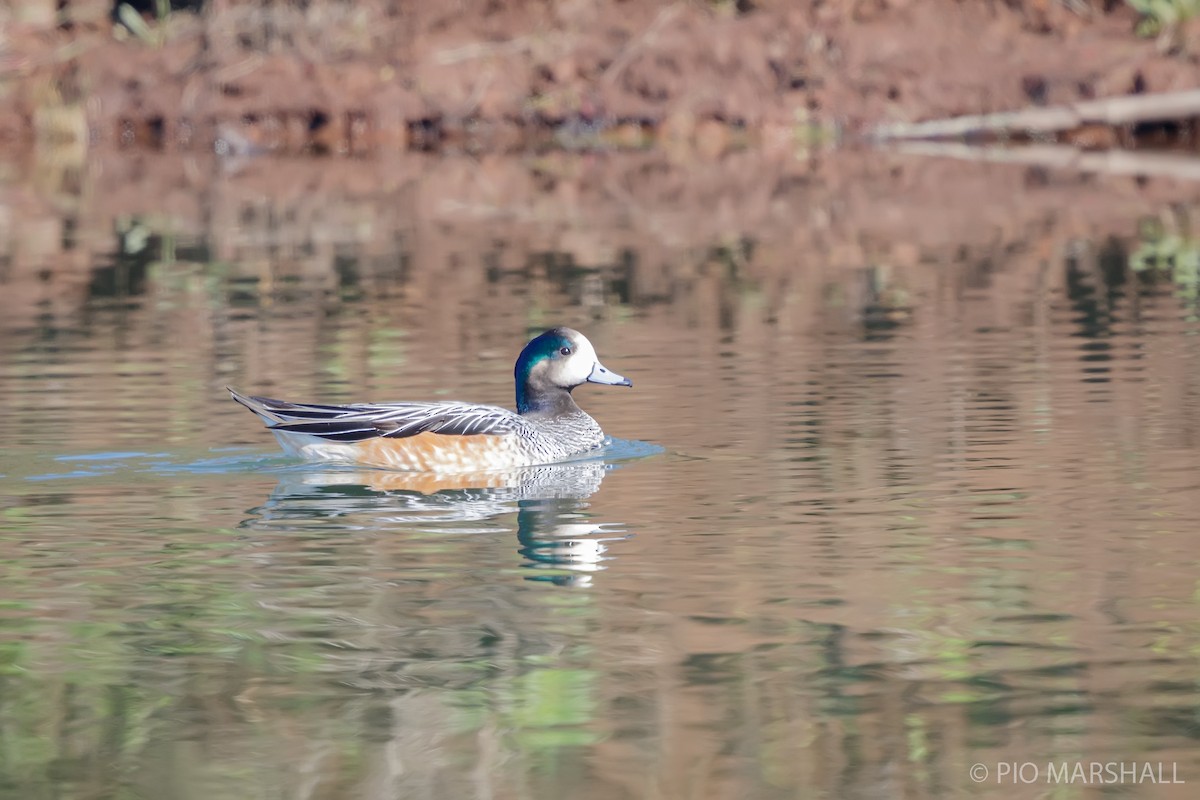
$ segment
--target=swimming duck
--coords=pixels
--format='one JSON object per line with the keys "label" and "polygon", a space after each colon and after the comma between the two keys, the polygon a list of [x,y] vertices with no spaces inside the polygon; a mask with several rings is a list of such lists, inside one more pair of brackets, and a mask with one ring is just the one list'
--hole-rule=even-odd
{"label": "swimming duck", "polygon": [[229,388],[232,397],[263,419],[287,453],[312,461],[329,462],[403,470],[450,473],[503,469],[553,463],[578,456],[603,445],[605,435],[595,420],[576,405],[570,391],[585,382],[632,387],[631,381],[603,367],[587,337],[572,329],[561,327],[546,331],[530,341],[521,352],[514,367],[517,412],[495,406],[455,402],[413,402],[337,405],[297,403],[241,394]]}

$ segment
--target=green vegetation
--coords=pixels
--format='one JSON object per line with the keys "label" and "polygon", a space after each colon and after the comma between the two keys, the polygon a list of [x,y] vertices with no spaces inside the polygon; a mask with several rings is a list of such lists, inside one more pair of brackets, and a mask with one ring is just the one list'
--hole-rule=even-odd
{"label": "green vegetation", "polygon": [[1200,14],[1200,0],[1127,0],[1128,4],[1142,16],[1137,27],[1137,34],[1144,36],[1171,35],[1179,25]]}
{"label": "green vegetation", "polygon": [[155,0],[155,8],[157,23],[152,26],[134,7],[127,3],[122,3],[118,8],[118,16],[122,24],[139,39],[148,44],[155,46],[162,46],[166,40],[166,24],[171,15],[171,5],[169,0]]}
{"label": "green vegetation", "polygon": [[1160,222],[1155,220],[1142,225],[1141,237],[1142,243],[1130,254],[1129,265],[1132,271],[1139,273],[1158,272],[1168,274],[1178,289],[1176,293],[1194,313],[1200,306],[1200,241],[1190,235],[1166,231]]}

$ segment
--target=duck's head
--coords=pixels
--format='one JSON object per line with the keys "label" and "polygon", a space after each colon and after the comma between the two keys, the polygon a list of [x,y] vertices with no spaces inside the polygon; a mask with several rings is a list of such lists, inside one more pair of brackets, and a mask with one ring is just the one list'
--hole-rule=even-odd
{"label": "duck's head", "polygon": [[573,388],[586,382],[610,385],[633,386],[630,380],[607,369],[599,361],[593,346],[584,335],[572,329],[561,327],[546,331],[529,342],[518,357],[514,371],[518,412],[524,414],[532,412],[554,413],[575,406],[569,394]]}

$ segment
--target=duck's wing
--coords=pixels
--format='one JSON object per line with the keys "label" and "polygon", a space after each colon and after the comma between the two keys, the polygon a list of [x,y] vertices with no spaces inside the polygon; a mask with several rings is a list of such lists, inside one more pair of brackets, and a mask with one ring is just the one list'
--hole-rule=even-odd
{"label": "duck's wing", "polygon": [[519,415],[502,407],[456,402],[428,402],[334,405],[297,403],[256,396],[244,396],[230,389],[233,398],[264,419],[272,430],[313,435],[338,442],[354,442],[378,437],[401,438],[428,432],[449,435],[498,435],[516,432],[527,424]]}

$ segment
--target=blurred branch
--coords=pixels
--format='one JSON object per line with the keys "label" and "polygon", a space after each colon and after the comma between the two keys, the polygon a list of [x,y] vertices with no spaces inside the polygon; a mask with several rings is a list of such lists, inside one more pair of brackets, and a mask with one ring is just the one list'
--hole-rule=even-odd
{"label": "blurred branch", "polygon": [[1139,122],[1169,120],[1200,116],[1200,89],[1158,94],[1133,95],[1087,101],[1068,106],[1037,108],[983,115],[973,115],[916,123],[895,123],[878,126],[868,134],[868,138],[878,141],[952,138],[981,133],[1050,133],[1069,130],[1094,123],[1116,126]]}
{"label": "blurred branch", "polygon": [[1037,145],[1013,147],[982,147],[953,142],[903,142],[896,145],[895,150],[902,153],[957,158],[965,160],[1021,164],[1072,169],[1083,171],[1116,175],[1157,176],[1200,181],[1200,158],[1181,154],[1125,151],[1084,152],[1068,145]]}
{"label": "blurred branch", "polygon": [[436,53],[434,57],[435,62],[441,65],[448,65],[470,60],[497,55],[505,55],[518,54],[529,50],[537,38],[533,35],[525,35],[507,41],[495,43],[473,43],[454,48],[442,50]]}
{"label": "blurred branch", "polygon": [[679,2],[662,9],[648,27],[635,37],[629,43],[604,71],[600,78],[601,82],[610,84],[616,81],[624,70],[641,51],[648,45],[652,45],[659,32],[672,20],[679,14],[683,7]]}

